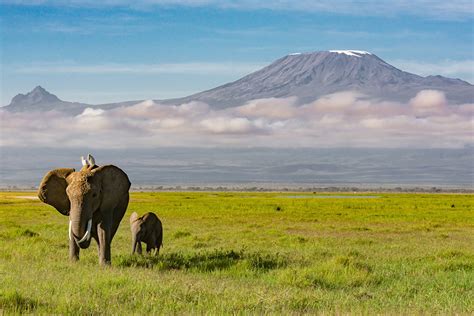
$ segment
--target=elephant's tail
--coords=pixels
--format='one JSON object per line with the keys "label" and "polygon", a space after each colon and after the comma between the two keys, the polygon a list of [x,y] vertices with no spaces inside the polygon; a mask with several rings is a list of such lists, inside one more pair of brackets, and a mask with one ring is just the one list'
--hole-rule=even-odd
{"label": "elephant's tail", "polygon": [[158,239],[157,246],[158,249],[163,248],[163,231],[161,231],[161,233]]}

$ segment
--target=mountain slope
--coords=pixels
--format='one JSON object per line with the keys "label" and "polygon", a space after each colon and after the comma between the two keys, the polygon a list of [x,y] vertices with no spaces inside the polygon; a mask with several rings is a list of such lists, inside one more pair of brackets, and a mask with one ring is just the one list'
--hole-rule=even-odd
{"label": "mountain slope", "polygon": [[321,52],[291,54],[277,60],[268,66],[233,82],[199,93],[183,98],[165,101],[171,103],[179,103],[197,100],[205,102],[217,107],[225,107],[237,105],[253,99],[276,97],[284,97],[297,96],[301,103],[310,102],[324,95],[340,91],[355,90],[374,97],[405,102],[416,95],[418,91],[426,89],[434,89],[444,91],[450,101],[454,103],[462,103],[473,102],[474,96],[474,86],[462,80],[446,78],[441,76],[433,76],[423,77],[400,70],[392,66],[373,54],[362,51],[319,51]]}

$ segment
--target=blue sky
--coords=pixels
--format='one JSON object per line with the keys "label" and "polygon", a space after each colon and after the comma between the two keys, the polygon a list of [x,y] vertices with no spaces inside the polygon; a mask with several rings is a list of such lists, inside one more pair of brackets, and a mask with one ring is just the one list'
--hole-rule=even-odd
{"label": "blue sky", "polygon": [[437,74],[474,81],[474,6],[472,1],[439,1],[435,0],[415,1],[326,1],[276,1],[150,0],[129,2],[118,0],[103,1],[99,6],[95,1],[35,1],[1,1],[1,103],[6,105],[15,94],[27,92],[37,85],[41,85],[64,100],[99,103],[129,100],[169,98],[187,95],[234,80],[288,53],[335,49],[356,49],[369,51],[404,70],[424,75]]}

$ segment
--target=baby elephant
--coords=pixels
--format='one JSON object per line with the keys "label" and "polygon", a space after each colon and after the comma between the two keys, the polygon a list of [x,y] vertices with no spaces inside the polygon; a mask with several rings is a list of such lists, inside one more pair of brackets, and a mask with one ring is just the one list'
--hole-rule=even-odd
{"label": "baby elephant", "polygon": [[163,231],[162,224],[160,220],[155,214],[151,212],[147,213],[140,217],[135,211],[130,217],[130,221],[132,236],[132,254],[138,251],[138,254],[142,254],[142,249],[141,242],[145,242],[147,246],[146,250],[148,254],[153,250],[153,254],[158,254],[159,250],[162,245],[163,235]]}

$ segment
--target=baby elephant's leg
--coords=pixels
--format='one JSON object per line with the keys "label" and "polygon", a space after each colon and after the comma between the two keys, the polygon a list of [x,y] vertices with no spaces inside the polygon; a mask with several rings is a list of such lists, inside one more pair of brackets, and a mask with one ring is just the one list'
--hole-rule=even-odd
{"label": "baby elephant's leg", "polygon": [[157,254],[157,250],[159,250],[157,246],[157,238],[156,234],[154,234],[150,241],[150,243],[149,248],[152,255],[156,255]]}
{"label": "baby elephant's leg", "polygon": [[136,249],[137,253],[141,255],[142,253],[142,246],[140,241],[138,241],[137,244]]}
{"label": "baby elephant's leg", "polygon": [[147,243],[146,251],[148,255],[149,254],[150,254],[153,249],[153,247],[152,243]]}

